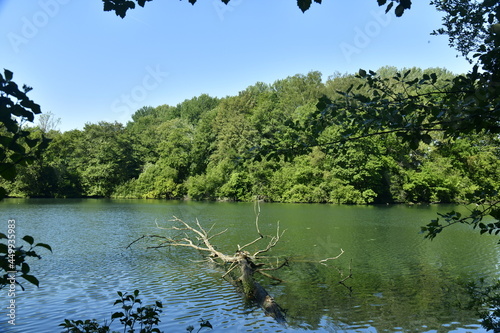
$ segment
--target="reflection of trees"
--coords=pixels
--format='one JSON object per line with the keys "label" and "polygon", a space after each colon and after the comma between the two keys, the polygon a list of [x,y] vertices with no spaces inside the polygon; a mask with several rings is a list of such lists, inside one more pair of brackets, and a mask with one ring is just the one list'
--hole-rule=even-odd
{"label": "reflection of trees", "polygon": [[[438,268],[414,262],[402,267],[404,274],[384,274],[373,272],[364,272],[358,268],[354,267],[354,279],[348,281],[353,288],[352,294],[346,288],[339,284],[339,276],[337,270],[332,266],[327,267],[313,263],[293,263],[287,272],[283,272],[281,276],[287,283],[273,288],[272,291],[286,310],[290,325],[312,329],[317,329],[324,324],[325,316],[331,318],[333,326],[340,330],[344,327],[373,327],[379,331],[392,331],[399,326],[405,331],[439,330],[448,331],[455,325],[476,321],[475,315],[460,308],[466,298],[464,289],[459,278],[453,276]],[[346,271],[348,265],[344,258],[344,263],[338,263]],[[446,323],[451,324],[443,330]]]}

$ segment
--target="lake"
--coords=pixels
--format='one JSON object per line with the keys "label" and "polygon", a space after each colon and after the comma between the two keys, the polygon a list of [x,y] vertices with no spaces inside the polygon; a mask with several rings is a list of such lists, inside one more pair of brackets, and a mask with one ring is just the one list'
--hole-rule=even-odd
{"label": "lake", "polygon": [[[483,277],[498,277],[500,273],[498,239],[461,226],[447,229],[433,241],[425,240],[418,230],[441,212],[447,212],[457,207],[442,205],[408,206],[403,205],[377,206],[347,206],[312,204],[260,204],[260,230],[266,234],[275,234],[277,220],[286,231],[279,243],[267,254],[277,257],[287,257],[290,262],[288,266],[272,273],[287,282],[280,284],[266,278],[258,280],[286,311],[288,326],[284,327],[244,300],[231,284],[221,278],[224,271],[205,261],[199,253],[190,248],[144,249],[151,241],[138,242],[128,249],[127,245],[144,234],[166,234],[167,230],[157,230],[155,221],[165,227],[174,215],[190,223],[197,218],[207,229],[215,223],[213,233],[229,228],[227,232],[212,240],[219,250],[232,254],[236,248],[256,238],[254,203],[223,203],[146,200],[68,199],[6,199],[0,203],[0,232],[7,233],[7,220],[16,219],[16,234],[33,236],[36,241],[51,244],[53,253],[40,249],[42,260],[30,260],[31,272],[40,279],[40,288],[25,283],[26,291],[18,291],[16,297],[16,327],[7,323],[6,309],[8,300],[6,290],[2,290],[0,328],[4,332],[62,332],[58,325],[66,319],[96,319],[101,323],[120,308],[113,306],[117,291],[130,292],[138,288],[146,305],[160,299],[164,305],[160,328],[166,332],[185,332],[188,325],[199,327],[200,318],[210,321],[214,328],[200,331],[227,332],[484,332],[475,313],[459,305],[466,301],[464,285]],[[320,265],[319,260],[337,256],[343,249],[344,253],[337,259]],[[352,277],[343,285],[338,283],[352,271]]]}

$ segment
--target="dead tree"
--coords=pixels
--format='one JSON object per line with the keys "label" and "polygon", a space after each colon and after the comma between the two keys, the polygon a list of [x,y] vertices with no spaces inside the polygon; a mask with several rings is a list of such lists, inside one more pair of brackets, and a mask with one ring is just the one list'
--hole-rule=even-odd
{"label": "dead tree", "polygon": [[[212,234],[213,225],[209,230],[204,229],[198,221],[190,224],[174,216],[171,221],[173,225],[164,228],[156,223],[158,229],[168,231],[169,235],[145,235],[135,240],[126,247],[128,248],[135,243],[143,239],[150,238],[158,240],[157,244],[147,248],[182,247],[192,248],[207,254],[208,259],[225,267],[226,271],[222,277],[234,284],[241,290],[247,299],[254,302],[262,308],[266,314],[272,317],[281,324],[285,324],[286,320],[281,308],[262,286],[255,279],[255,274],[260,274],[266,277],[282,282],[282,280],[266,272],[279,269],[288,264],[286,259],[272,267],[266,267],[265,263],[259,262],[266,258],[264,254],[276,246],[285,231],[280,231],[278,221],[275,235],[263,235],[259,228],[259,214],[257,213],[255,224],[258,237],[252,241],[242,246],[238,245],[234,254],[230,255],[218,251],[212,243],[214,238],[225,233],[228,229]],[[252,253],[248,251],[251,246],[264,242],[263,248]],[[343,252],[338,257],[325,259],[325,261],[338,258]]]}

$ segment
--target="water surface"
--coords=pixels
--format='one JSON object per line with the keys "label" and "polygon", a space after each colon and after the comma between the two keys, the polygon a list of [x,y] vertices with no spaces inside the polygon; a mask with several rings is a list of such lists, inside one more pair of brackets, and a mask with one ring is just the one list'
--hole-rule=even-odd
{"label": "water surface", "polygon": [[[117,291],[141,290],[145,304],[160,300],[165,304],[160,328],[166,332],[185,332],[188,325],[198,327],[200,318],[211,321],[215,332],[483,332],[476,314],[459,306],[466,300],[463,284],[484,277],[498,276],[499,253],[495,238],[478,234],[464,227],[451,228],[432,241],[424,240],[419,230],[439,213],[455,208],[450,206],[357,206],[278,204],[261,204],[260,225],[262,233],[275,234],[277,220],[285,234],[269,256],[289,258],[290,264],[274,274],[285,280],[283,285],[264,278],[261,282],[287,312],[288,327],[284,328],[243,300],[230,284],[221,278],[223,271],[204,261],[199,253],[190,249],[170,249],[146,250],[147,242],[138,243],[126,250],[128,243],[145,234],[163,234],[167,231],[156,229],[155,221],[166,226],[173,215],[190,222],[197,219],[208,228],[215,223],[214,233],[228,228],[227,232],[213,240],[220,250],[231,253],[256,237],[254,204],[244,203],[203,203],[145,200],[109,200],[101,199],[69,200],[7,199],[0,203],[0,232],[6,232],[8,219],[16,218],[18,234],[34,236],[36,241],[47,243],[53,247],[53,255],[41,249],[43,260],[31,262],[32,272],[41,280],[40,289],[28,284],[25,292],[17,292],[17,319],[15,327],[8,325],[5,313],[7,297],[3,294],[0,331],[11,332],[61,332],[57,325],[65,319],[96,319],[101,323],[119,308],[112,307]],[[322,266],[318,261],[337,256],[343,249],[343,256]],[[339,284],[351,272],[353,277]]]}

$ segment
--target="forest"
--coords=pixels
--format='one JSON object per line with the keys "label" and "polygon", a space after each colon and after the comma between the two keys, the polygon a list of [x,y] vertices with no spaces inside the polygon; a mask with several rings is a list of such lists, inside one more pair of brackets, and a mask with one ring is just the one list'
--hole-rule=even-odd
{"label": "forest", "polygon": [[[450,135],[452,121],[435,122],[432,128],[423,129],[430,120],[421,118],[421,107],[397,108],[397,115],[391,111],[393,106],[386,104],[384,113],[374,117],[365,106],[389,99],[379,95],[378,91],[391,92],[396,96],[405,96],[405,106],[418,97],[418,105],[425,105],[427,111],[444,97],[436,96],[435,91],[446,92],[457,87],[457,80],[465,78],[441,68],[419,69],[399,69],[387,66],[369,74],[362,70],[354,74],[335,73],[324,80],[321,72],[313,71],[277,80],[271,84],[258,82],[233,96],[217,98],[203,94],[173,106],[144,107],[136,111],[128,124],[102,122],[86,124],[83,130],[57,131],[51,114],[44,114],[37,126],[23,127],[29,134],[24,142],[26,151],[33,150],[31,162],[19,167],[17,178],[0,180],[9,197],[55,197],[60,198],[89,197],[251,201],[256,199],[272,202],[361,204],[384,203],[452,203],[469,202],[481,192],[493,192],[499,188],[500,161],[499,138],[497,131],[466,131],[459,127],[460,135]],[[44,149],[30,148],[29,141],[43,138],[46,142]],[[444,111],[435,108],[434,119],[444,118]],[[418,131],[412,131],[411,119],[420,121]],[[352,108],[355,103],[363,103],[365,108]],[[391,124],[397,122],[399,127],[391,130]],[[375,127],[373,120],[384,121]],[[391,97],[393,105],[399,97]]]}

